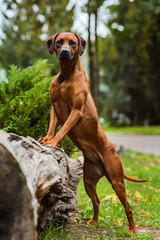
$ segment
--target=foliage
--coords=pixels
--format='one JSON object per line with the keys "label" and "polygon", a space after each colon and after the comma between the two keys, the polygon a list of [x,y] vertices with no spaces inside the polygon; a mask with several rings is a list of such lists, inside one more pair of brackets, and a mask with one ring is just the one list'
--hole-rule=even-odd
{"label": "foliage", "polygon": [[[22,69],[41,58],[47,58],[54,63],[55,68],[52,68],[52,75],[56,74],[59,67],[55,54],[51,57],[44,45],[47,37],[52,35],[57,32],[68,31],[72,30],[74,11],[77,6],[87,15],[88,23],[78,30],[85,29],[84,31],[88,34],[88,43],[87,47],[88,53],[88,71],[91,93],[93,97],[99,114],[113,125],[160,125],[160,70],[159,66],[160,46],[160,0],[151,1],[143,0],[123,0],[115,1],[100,0],[102,1],[89,0],[79,4],[79,2],[59,0],[49,1],[31,1],[29,5],[27,0],[17,1],[13,0],[3,1],[1,12],[3,16],[3,29],[4,36],[1,42],[0,49],[0,57],[1,67],[7,69],[9,64],[14,64]],[[99,36],[102,22],[109,29],[108,34],[106,38]],[[75,18],[77,22],[81,17],[77,16],[77,12],[75,12]]]}
{"label": "foliage", "polygon": [[64,239],[64,236],[65,234],[62,230],[60,234],[58,234],[59,232],[62,228],[62,227],[53,228],[52,224],[50,223],[49,222],[48,226],[43,233],[40,234],[39,239],[40,240],[53,240],[53,236],[54,236],[54,240],[63,239]]}
{"label": "foliage", "polygon": [[[48,129],[50,112],[51,107],[51,103],[49,95],[49,88],[53,77],[47,77],[50,73],[51,69],[46,60],[38,62],[32,66],[26,68],[22,71],[14,65],[10,66],[9,74],[8,83],[4,82],[0,83],[0,128],[6,130],[4,131],[13,132],[20,135],[26,136],[30,136],[37,139],[46,135]],[[61,144],[66,151],[66,153],[71,154],[74,148],[72,142],[66,137]]]}
{"label": "foliage", "polygon": [[[22,69],[27,66],[33,64],[37,59],[42,58],[49,58],[51,61],[51,57],[45,47],[44,41],[50,36],[60,31],[70,31],[73,23],[73,19],[72,19],[74,8],[67,10],[66,8],[69,1],[62,0],[46,1],[33,1],[21,0],[22,1],[8,0],[6,1],[2,0],[3,7],[1,11],[3,15],[3,31],[4,35],[2,44],[0,47],[0,61],[5,69],[7,69],[9,64],[14,64]],[[53,56],[52,61],[56,64],[55,56]],[[53,74],[57,74],[54,71]]]}
{"label": "foliage", "polygon": [[156,125],[160,123],[160,73],[158,61],[160,53],[160,9],[157,5],[159,1],[150,1],[142,0],[136,1],[120,0],[117,5],[110,6],[110,18],[107,25],[111,32],[105,40],[103,38],[103,50],[106,54],[101,56],[101,60],[102,62],[104,75],[103,76],[103,82],[109,87],[108,91],[105,95],[106,100],[103,99],[101,104],[109,106],[103,111],[103,116],[107,115],[107,117],[113,125],[118,122],[122,123],[138,125],[142,125],[146,122],[152,125]]}
{"label": "foliage", "polygon": [[134,183],[126,180],[125,182],[128,200],[133,210],[135,222],[139,229],[143,229],[144,233],[131,234],[127,233],[128,222],[122,205],[117,198],[109,182],[103,177],[99,182],[97,188],[98,195],[101,201],[100,206],[100,211],[99,222],[92,226],[86,224],[88,220],[92,218],[93,214],[93,209],[91,201],[86,193],[83,185],[83,181],[81,181],[78,187],[78,214],[71,216],[69,224],[65,226],[65,230],[58,230],[51,228],[40,238],[40,240],[59,239],[67,240],[72,239],[76,240],[87,239],[107,240],[112,239],[135,239],[139,240],[141,239],[145,240],[157,239],[159,232],[159,226],[160,222],[159,213],[160,202],[159,187],[160,176],[159,175],[160,168],[158,167],[160,163],[160,157],[149,154],[142,154],[130,151],[128,151],[128,155],[124,157],[121,157],[123,162],[125,172],[131,176],[147,179],[147,183]]}
{"label": "foliage", "polygon": [[2,82],[0,92],[1,99],[0,106],[1,111],[0,114],[0,127],[7,131],[11,131],[25,136],[29,135],[37,139],[40,134],[45,134],[47,130],[49,114],[50,110],[51,104],[49,97],[49,89],[51,78],[46,77],[45,70],[48,66],[45,60],[25,69],[22,71],[14,65],[10,66],[8,83]]}

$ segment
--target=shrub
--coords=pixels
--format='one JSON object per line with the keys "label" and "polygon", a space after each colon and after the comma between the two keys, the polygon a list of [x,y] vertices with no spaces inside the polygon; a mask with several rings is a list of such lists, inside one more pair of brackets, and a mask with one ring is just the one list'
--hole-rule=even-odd
{"label": "shrub", "polygon": [[[8,132],[12,132],[21,135],[26,136],[30,136],[36,139],[46,135],[48,129],[51,104],[49,93],[50,84],[53,78],[54,77],[48,77],[50,72],[50,66],[48,65],[46,60],[38,62],[32,66],[26,68],[22,71],[15,66],[10,66],[9,74],[7,83],[5,82],[0,83],[0,128]],[[74,147],[71,141],[66,137],[61,144],[68,154],[72,153]]]}

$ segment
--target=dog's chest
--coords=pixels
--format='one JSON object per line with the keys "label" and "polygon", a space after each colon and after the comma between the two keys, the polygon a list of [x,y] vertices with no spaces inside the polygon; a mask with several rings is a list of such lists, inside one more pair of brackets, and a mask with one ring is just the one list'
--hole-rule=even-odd
{"label": "dog's chest", "polygon": [[54,104],[56,102],[57,104],[59,100],[60,102],[64,101],[65,103],[70,101],[71,99],[70,95],[72,94],[72,90],[70,85],[69,84],[65,84],[64,83],[60,84],[52,84],[50,91],[51,100]]}
{"label": "dog's chest", "polygon": [[72,90],[70,85],[68,84],[59,84],[61,85],[56,84],[52,84],[50,91],[50,94],[51,100],[53,104],[59,121],[60,121],[61,125],[63,125],[67,119],[70,113],[72,104],[72,99],[71,94],[72,96]]}

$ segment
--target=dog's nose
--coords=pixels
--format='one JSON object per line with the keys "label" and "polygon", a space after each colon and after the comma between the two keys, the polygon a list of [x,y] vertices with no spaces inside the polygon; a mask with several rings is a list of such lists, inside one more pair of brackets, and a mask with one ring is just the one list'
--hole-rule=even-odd
{"label": "dog's nose", "polygon": [[62,54],[65,56],[69,55],[69,50],[67,49],[62,49],[61,51],[61,55]]}
{"label": "dog's nose", "polygon": [[71,54],[70,49],[66,48],[62,48],[60,52],[59,53],[58,58],[61,60],[71,60],[72,58]]}

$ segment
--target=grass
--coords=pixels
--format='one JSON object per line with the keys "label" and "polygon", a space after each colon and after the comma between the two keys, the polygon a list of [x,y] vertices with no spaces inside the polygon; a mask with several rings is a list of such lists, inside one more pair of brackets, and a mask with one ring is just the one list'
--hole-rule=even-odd
{"label": "grass", "polygon": [[138,126],[122,127],[109,127],[107,123],[101,123],[102,127],[105,132],[121,133],[132,134],[143,134],[156,135],[160,135],[160,126]]}
{"label": "grass", "polygon": [[80,181],[78,188],[78,213],[70,217],[70,221],[65,227],[65,229],[61,228],[54,229],[50,226],[49,231],[48,229],[40,240],[62,239],[67,240],[75,239],[76,240],[90,240],[97,239],[95,240],[120,239],[148,239],[158,239],[158,235],[160,235],[160,229],[156,231],[160,225],[159,208],[160,210],[160,190],[159,186],[160,178],[160,156],[156,156],[149,154],[143,154],[130,151],[129,150],[126,156],[121,157],[125,171],[128,175],[143,179],[148,179],[147,183],[136,183],[125,180],[128,200],[132,208],[135,222],[139,229],[147,230],[145,233],[130,234],[127,232],[128,224],[124,210],[124,209],[107,180],[108,179],[102,178],[99,182],[97,188],[97,192],[101,202],[100,207],[99,222],[92,226],[86,225],[87,221],[93,217],[93,210],[91,202],[84,189],[83,181]]}

